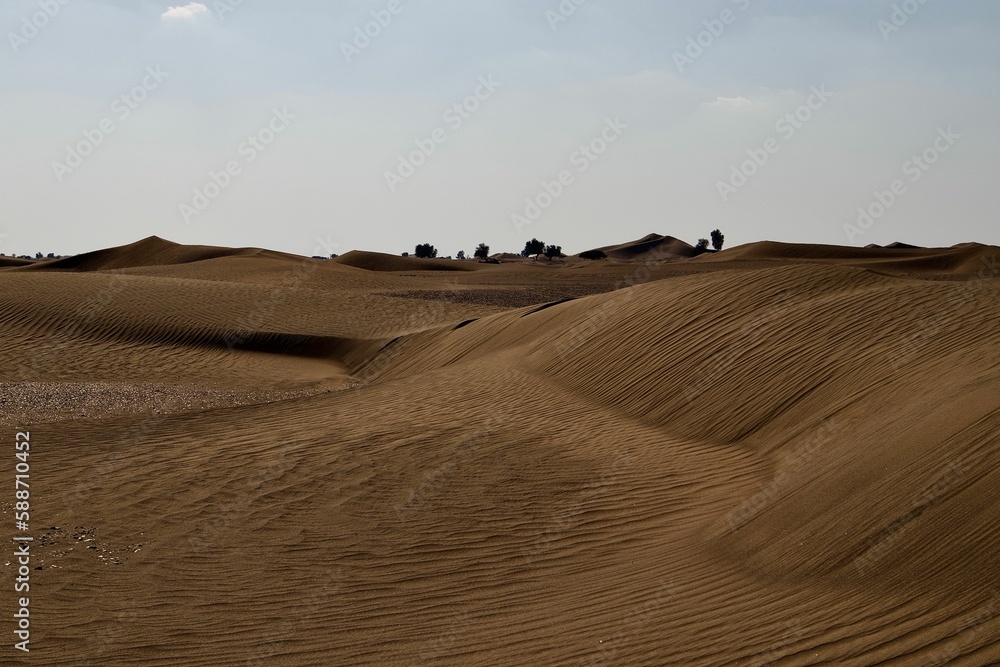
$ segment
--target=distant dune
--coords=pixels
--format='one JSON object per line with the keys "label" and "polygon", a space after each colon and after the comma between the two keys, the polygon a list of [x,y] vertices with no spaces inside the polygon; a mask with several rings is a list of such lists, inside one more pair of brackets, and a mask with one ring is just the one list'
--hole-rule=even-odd
{"label": "distant dune", "polygon": [[161,266],[190,263],[223,257],[237,256],[292,257],[283,253],[251,248],[236,249],[207,246],[190,246],[178,244],[153,236],[131,244],[33,264],[23,270],[59,270],[84,272],[121,269],[150,266]]}
{"label": "distant dune", "polygon": [[769,242],[758,242],[737,247],[718,253],[703,255],[696,258],[696,262],[731,262],[743,260],[779,262],[800,262],[850,265],[898,273],[936,275],[945,274],[966,275],[976,273],[988,258],[995,255],[996,248],[974,243],[959,244],[950,248],[921,248],[898,243],[888,247],[865,248]]}
{"label": "distant dune", "polygon": [[920,247],[900,242],[894,242],[884,246],[880,246],[877,244],[871,244],[864,247],[870,249],[888,248],[889,249],[917,249]]}
{"label": "distant dune", "polygon": [[469,271],[476,270],[478,262],[471,260],[422,259],[414,257],[405,257],[372,252],[352,251],[331,260],[337,263],[370,271],[385,272],[416,271]]}
{"label": "distant dune", "polygon": [[[31,430],[32,469],[32,599],[39,665],[543,665],[1000,665],[1000,359],[1000,248],[990,246],[856,248],[759,242],[696,257],[687,242],[657,234],[604,249],[611,262],[421,260],[359,251],[324,262],[265,250],[182,246],[155,237],[125,246],[0,272],[0,382],[7,447],[18,430]],[[8,563],[0,586],[12,592],[16,569]]]}
{"label": "distant dune", "polygon": [[693,257],[696,253],[694,247],[685,242],[670,236],[664,236],[654,233],[635,241],[598,248],[606,254],[609,258],[640,261],[672,259]]}

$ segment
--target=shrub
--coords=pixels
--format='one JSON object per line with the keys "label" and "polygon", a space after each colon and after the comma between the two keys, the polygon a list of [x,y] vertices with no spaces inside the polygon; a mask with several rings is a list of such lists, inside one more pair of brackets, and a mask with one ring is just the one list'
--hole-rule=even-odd
{"label": "shrub", "polygon": [[561,246],[549,245],[544,248],[544,253],[547,258],[551,261],[555,257],[563,257]]}
{"label": "shrub", "polygon": [[718,251],[722,250],[724,244],[725,236],[717,229],[711,232],[712,245],[715,250]]}
{"label": "shrub", "polygon": [[606,253],[598,249],[593,249],[595,250],[590,250],[580,253],[580,258],[588,260],[599,260],[606,259],[607,257]]}

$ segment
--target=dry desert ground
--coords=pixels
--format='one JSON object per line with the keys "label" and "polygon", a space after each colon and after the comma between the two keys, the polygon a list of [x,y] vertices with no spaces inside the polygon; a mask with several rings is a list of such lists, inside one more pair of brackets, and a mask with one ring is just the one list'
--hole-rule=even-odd
{"label": "dry desert ground", "polygon": [[83,255],[32,263],[8,259],[0,271],[0,431],[7,491],[0,496],[5,532],[14,537],[15,433],[30,431],[31,653],[14,651],[17,564],[10,545],[3,556],[3,665],[337,666],[346,665],[1000,665],[1000,248],[970,243],[939,250],[904,246],[855,248],[761,242],[691,258],[686,243],[653,235],[609,250],[604,261],[508,259],[498,264],[408,258],[358,252],[323,261],[263,250],[179,245],[157,238]]}

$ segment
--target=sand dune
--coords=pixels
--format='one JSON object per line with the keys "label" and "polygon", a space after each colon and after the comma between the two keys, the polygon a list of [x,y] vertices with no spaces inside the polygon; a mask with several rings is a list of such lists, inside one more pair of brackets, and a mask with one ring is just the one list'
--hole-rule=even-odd
{"label": "sand dune", "polygon": [[720,253],[704,255],[697,258],[697,262],[732,262],[741,260],[779,262],[805,262],[838,263],[901,274],[914,274],[923,277],[947,277],[954,275],[963,277],[975,274],[985,267],[990,268],[989,260],[995,256],[995,248],[973,243],[961,244],[948,248],[922,248],[897,244],[883,248],[863,248],[768,242],[758,242],[734,248]]}
{"label": "sand dune", "polygon": [[671,258],[686,258],[693,257],[696,253],[694,247],[676,238],[652,233],[641,239],[630,242],[598,248],[604,252],[610,258],[628,260],[661,260]]}
{"label": "sand dune", "polygon": [[409,271],[469,271],[476,270],[480,263],[469,260],[463,261],[439,259],[421,259],[414,257],[404,257],[371,252],[352,251],[333,259],[336,263],[372,271],[388,271],[392,272]]}
{"label": "sand dune", "polygon": [[26,260],[14,257],[0,256],[0,269],[4,268],[13,267],[25,266],[33,264],[34,262],[30,260]]}
{"label": "sand dune", "polygon": [[[753,665],[1000,665],[1000,371],[995,313],[1000,302],[1000,248],[970,244],[947,249],[834,247],[757,243],[687,260],[684,242],[655,235],[609,248],[615,262],[481,264],[351,253],[329,262],[262,251],[179,246],[157,239],[35,267],[0,271],[0,365],[9,447],[16,428],[31,429],[34,515],[33,663],[47,665]],[[14,568],[7,563],[2,601],[10,609]]]}
{"label": "sand dune", "polygon": [[233,249],[208,246],[188,246],[178,244],[153,236],[128,245],[71,256],[28,266],[24,270],[102,271],[140,267],[191,263],[221,257],[236,256],[295,257],[287,254],[252,248]]}

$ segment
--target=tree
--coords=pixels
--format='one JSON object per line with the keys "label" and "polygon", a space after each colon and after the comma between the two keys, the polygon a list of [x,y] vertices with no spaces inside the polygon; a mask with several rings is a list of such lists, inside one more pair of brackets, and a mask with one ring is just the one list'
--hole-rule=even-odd
{"label": "tree", "polygon": [[433,258],[437,257],[438,251],[434,246],[428,243],[417,245],[414,253],[417,258]]}
{"label": "tree", "polygon": [[712,244],[713,248],[717,251],[721,251],[723,247],[725,238],[719,229],[717,229],[711,232]]}
{"label": "tree", "polygon": [[701,238],[697,243],[694,249],[696,254],[702,254],[708,251],[709,242],[708,239]]}
{"label": "tree", "polygon": [[457,254],[457,259],[460,260],[465,260],[466,258],[464,251],[465,250],[459,250]]}
{"label": "tree", "polygon": [[489,257],[490,247],[484,243],[480,243],[477,248],[475,252],[474,257],[478,259],[485,259]]}
{"label": "tree", "polygon": [[563,256],[562,253],[561,246],[549,245],[544,248],[544,253],[547,258],[551,261],[555,257],[559,257]]}
{"label": "tree", "polygon": [[588,260],[599,260],[606,259],[607,257],[606,253],[598,249],[593,249],[595,250],[590,250],[580,253],[580,258]]}
{"label": "tree", "polygon": [[544,243],[535,238],[528,242],[527,242],[524,249],[520,254],[524,257],[528,257],[534,255],[536,256],[544,252],[545,247]]}

